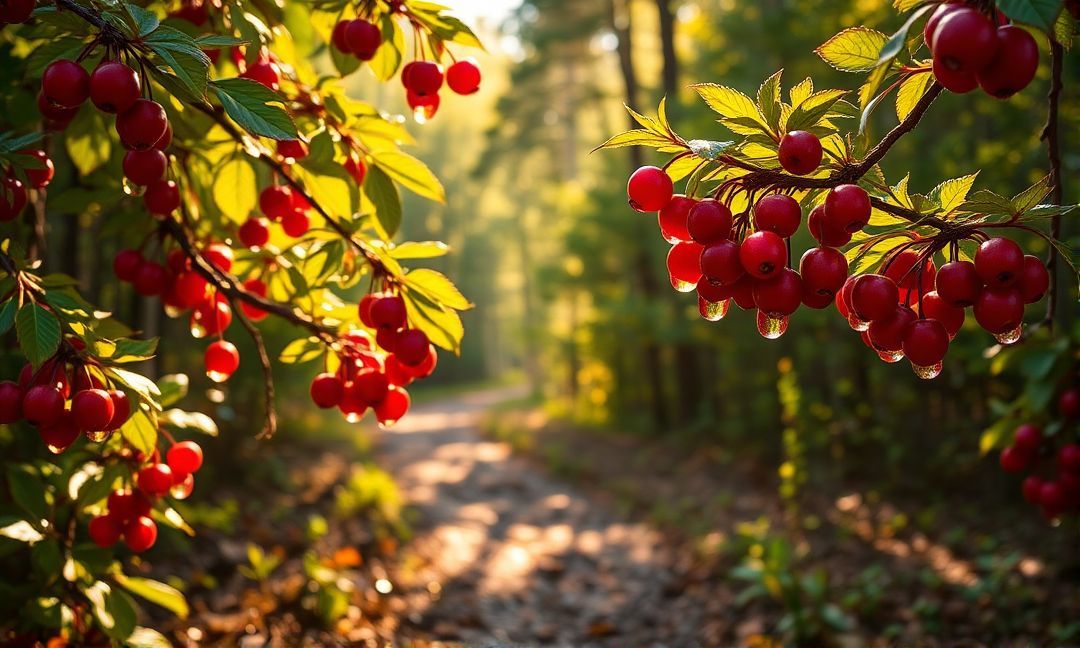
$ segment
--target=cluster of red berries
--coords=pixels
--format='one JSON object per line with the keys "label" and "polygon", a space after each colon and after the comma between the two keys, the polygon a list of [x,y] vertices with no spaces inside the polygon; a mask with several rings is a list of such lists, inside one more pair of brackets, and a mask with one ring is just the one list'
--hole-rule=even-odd
{"label": "cluster of red berries", "polygon": [[4,0],[0,5],[0,25],[9,24],[18,24],[26,22],[30,17],[35,7],[35,0]]}
{"label": "cluster of red berries", "polygon": [[[15,219],[26,206],[28,201],[27,186],[15,176],[12,170],[8,169],[0,183],[0,222],[6,222]],[[41,167],[36,169],[24,169],[30,188],[38,190],[46,189],[54,177],[55,169],[52,161],[44,151],[35,149],[21,151],[22,154],[32,156],[40,163]]]}
{"label": "cluster of red berries", "polygon": [[939,5],[929,18],[924,28],[924,39],[933,56],[933,73],[938,83],[954,93],[966,93],[978,87],[993,97],[1005,99],[1024,89],[1034,79],[1039,63],[1039,48],[1032,35],[1021,27],[1010,24],[1003,14],[997,11],[993,17],[973,6],[960,2],[947,2]]}
{"label": "cluster of red berries", "polygon": [[[423,331],[407,327],[407,314],[405,302],[400,296],[389,293],[367,294],[358,305],[360,317],[363,324],[377,331],[374,341],[364,331],[352,331],[344,337],[345,346],[339,355],[340,364],[335,372],[318,374],[311,383],[310,394],[313,402],[321,408],[338,408],[349,422],[359,421],[370,407],[381,425],[390,426],[405,415],[411,402],[405,388],[415,380],[428,377],[434,372],[437,362],[437,352]],[[374,353],[375,345],[383,350],[384,354]]]}
{"label": "cluster of red berries", "polygon": [[[146,259],[138,250],[127,249],[119,252],[113,260],[114,273],[122,281],[131,283],[136,292],[147,297],[160,296],[168,314],[176,315],[190,310],[190,330],[193,337],[221,336],[232,323],[233,315],[228,299],[211,287],[204,277],[194,270],[190,258],[179,248],[169,253],[165,264]],[[224,382],[237,370],[240,361],[239,352],[233,344],[222,338],[207,346],[204,356],[206,375],[216,382]],[[228,245],[215,243],[205,247],[200,254],[220,272],[229,273],[233,264],[233,251]],[[267,293],[267,285],[257,278],[250,278],[242,284],[247,291],[265,297]],[[242,307],[246,316],[256,322],[268,316],[265,311],[243,303]]]}
{"label": "cluster of red berries", "polygon": [[[17,381],[0,381],[0,423],[9,424],[23,420],[37,427],[42,440],[51,452],[58,454],[70,447],[83,433],[92,441],[102,441],[126,422],[130,414],[130,400],[124,391],[108,387],[103,376],[99,377],[97,370],[76,360],[70,362],[55,356],[44,363],[35,371],[30,363],[23,366]],[[72,348],[82,345],[81,341],[71,340]]]}
{"label": "cluster of red berries", "polygon": [[[1068,511],[1080,508],[1080,442],[1064,443],[1055,453],[1052,440],[1044,437],[1041,427],[1030,423],[1024,423],[1015,430],[1012,444],[1003,449],[999,457],[1000,466],[1005,472],[1018,473],[1028,470],[1036,470],[1047,464],[1056,464],[1056,473],[1053,478],[1032,474],[1023,479],[1021,489],[1025,500],[1034,505],[1039,506],[1047,519],[1053,519]],[[1066,426],[1075,426],[1080,418],[1080,388],[1072,387],[1062,392],[1058,402],[1058,413]],[[1056,462],[1045,460],[1056,455]]]}
{"label": "cluster of red berries", "polygon": [[344,54],[356,56],[360,61],[369,61],[374,57],[377,50],[382,43],[382,37],[379,27],[373,23],[363,18],[358,18],[351,20],[341,20],[335,25],[332,35],[332,42],[334,47]]}
{"label": "cluster of red berries", "polygon": [[293,191],[291,187],[277,185],[265,188],[261,193],[259,200],[260,209],[266,218],[251,217],[241,225],[238,231],[238,237],[243,246],[257,251],[268,243],[270,236],[270,222],[279,222],[286,235],[296,238],[305,235],[310,227],[309,212],[312,206],[300,192]]}
{"label": "cluster of red berries", "polygon": [[139,470],[136,476],[136,488],[129,490],[114,490],[107,499],[107,512],[91,519],[88,530],[91,541],[99,547],[106,548],[113,546],[122,538],[129,549],[135,552],[144,552],[155,544],[157,536],[157,526],[151,516],[154,503],[158,498],[168,495],[180,500],[186,499],[194,490],[194,474],[202,467],[203,457],[202,448],[191,440],[173,443],[166,454],[166,460],[163,464],[159,459],[156,450],[150,462]]}

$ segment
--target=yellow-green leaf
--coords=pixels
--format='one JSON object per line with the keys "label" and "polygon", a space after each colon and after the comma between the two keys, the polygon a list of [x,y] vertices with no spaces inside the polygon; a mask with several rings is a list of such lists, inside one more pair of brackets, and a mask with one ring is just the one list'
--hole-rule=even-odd
{"label": "yellow-green leaf", "polygon": [[431,300],[441,305],[458,310],[466,310],[473,306],[450,280],[440,272],[430,269],[423,268],[409,272],[405,277],[405,284],[411,289],[421,292]]}
{"label": "yellow-green leaf", "polygon": [[157,427],[150,419],[146,412],[139,410],[120,428],[120,433],[124,440],[138,450],[147,455],[151,454],[156,446],[157,438]]}
{"label": "yellow-green leaf", "polygon": [[835,35],[814,51],[827,63],[838,70],[850,72],[867,72],[874,69],[880,53],[888,38],[885,34],[869,28],[860,26],[846,29]]}
{"label": "yellow-green leaf", "polygon": [[145,578],[129,576],[119,573],[114,576],[117,583],[132,593],[144,599],[163,607],[182,619],[186,618],[189,613],[189,607],[183,594],[178,590],[164,583]]}
{"label": "yellow-green leaf", "polygon": [[896,98],[896,112],[898,120],[902,122],[908,117],[933,81],[933,76],[929,71],[921,73],[916,73],[910,76],[901,83]]}
{"label": "yellow-green leaf", "polygon": [[82,176],[88,175],[99,168],[109,160],[112,149],[112,125],[106,122],[101,111],[90,109],[79,110],[72,124],[66,130],[65,144],[71,160]]}
{"label": "yellow-green leaf", "polygon": [[223,164],[216,172],[213,184],[213,196],[215,202],[223,214],[231,220],[237,223],[243,223],[256,208],[258,197],[256,193],[256,174],[250,163],[244,158],[235,158]]}
{"label": "yellow-green leaf", "polygon": [[964,177],[948,180],[943,182],[933,189],[930,195],[933,200],[939,204],[944,214],[950,214],[963,204],[978,174],[976,173]]}

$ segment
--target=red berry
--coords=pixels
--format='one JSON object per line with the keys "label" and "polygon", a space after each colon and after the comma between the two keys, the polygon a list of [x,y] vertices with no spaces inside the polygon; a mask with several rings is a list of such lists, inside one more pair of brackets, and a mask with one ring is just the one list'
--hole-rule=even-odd
{"label": "red berry", "polygon": [[941,20],[947,15],[953,11],[962,7],[960,4],[948,2],[942,2],[935,10],[928,19],[923,31],[924,39],[928,47],[932,50],[934,33]]}
{"label": "red berry", "polygon": [[426,358],[420,363],[413,366],[403,365],[403,370],[409,373],[415,378],[425,378],[431,375],[434,371],[437,365],[438,359],[438,353],[433,345],[429,345]]}
{"label": "red berry", "polygon": [[358,371],[353,381],[354,388],[361,399],[369,404],[373,404],[379,402],[386,396],[389,385],[386,375],[381,370],[370,368],[366,368]]}
{"label": "red berry", "polygon": [[1019,287],[1023,301],[1027,304],[1035,303],[1043,298],[1049,289],[1050,279],[1046,266],[1039,258],[1031,255],[1024,255],[1023,264],[1019,278]]}
{"label": "red berry", "polygon": [[791,197],[784,194],[770,194],[760,199],[754,207],[754,225],[759,230],[771,231],[784,238],[789,238],[797,231],[801,221],[802,213],[798,201]]}
{"label": "red berry", "polygon": [[843,286],[848,276],[848,263],[846,257],[834,248],[827,247],[811,248],[805,252],[800,261],[799,272],[806,289],[826,300],[825,304],[831,301],[834,296]]}
{"label": "red berry", "polygon": [[124,112],[130,108],[141,95],[141,84],[138,76],[133,69],[118,61],[109,61],[99,64],[91,76],[89,90],[91,100],[98,109],[104,112],[116,114]]}
{"label": "red berry", "polygon": [[1030,454],[1024,450],[1015,446],[1009,446],[1003,449],[999,457],[999,464],[1004,471],[1011,473],[1016,473],[1026,469],[1032,458]]}
{"label": "red berry", "polygon": [[94,544],[101,548],[109,548],[118,542],[123,532],[122,523],[110,514],[95,517],[90,520],[88,527],[88,533],[91,540]]}
{"label": "red berry", "polygon": [[405,327],[407,316],[405,301],[398,295],[386,295],[377,299],[371,304],[370,313],[371,320],[376,328],[395,330]]}
{"label": "red berry", "polygon": [[116,490],[108,495],[107,504],[110,515],[120,522],[126,522],[142,515],[149,515],[152,508],[151,502],[141,490],[132,491],[128,490]]}
{"label": "red berry", "polygon": [[125,147],[132,150],[144,150],[152,148],[162,139],[168,128],[168,119],[164,108],[156,102],[148,99],[137,99],[129,109],[117,116],[115,126],[121,140]]}
{"label": "red berry", "polygon": [[1058,400],[1058,412],[1064,418],[1070,420],[1080,418],[1080,388],[1073,387],[1065,390],[1060,396]]}
{"label": "red berry", "polygon": [[310,387],[310,395],[313,401],[318,407],[326,409],[338,406],[341,402],[344,391],[344,386],[339,378],[330,373],[323,373],[316,376]]}
{"label": "red berry", "polygon": [[239,77],[254,81],[274,91],[279,90],[280,74],[280,70],[276,63],[268,60],[260,60],[246,69]]}
{"label": "red berry", "polygon": [[935,290],[924,294],[921,303],[921,313],[924,317],[940,321],[945,327],[950,337],[954,337],[962,326],[965,320],[965,309],[950,304],[941,298]]}
{"label": "red berry", "polygon": [[226,340],[218,340],[208,346],[204,355],[204,360],[207,376],[215,382],[224,382],[235,372],[239,365],[240,360],[239,353],[235,346]]}
{"label": "red berry", "polygon": [[1046,511],[1055,514],[1059,513],[1068,506],[1068,497],[1061,485],[1057,482],[1044,482],[1040,489],[1040,502]]}
{"label": "red berry", "polygon": [[347,173],[353,178],[357,185],[362,185],[366,174],[367,168],[362,159],[350,157],[346,161],[343,166]]}
{"label": "red berry", "polygon": [[834,302],[835,295],[825,295],[818,293],[811,289],[804,281],[802,285],[802,303],[810,308],[817,309],[824,309]]}
{"label": "red berry", "polygon": [[6,23],[11,24],[18,24],[26,22],[31,16],[35,7],[35,0],[6,0],[5,4],[0,4],[0,24]]}
{"label": "red berry", "polygon": [[695,286],[702,276],[700,261],[704,247],[695,242],[679,242],[671,247],[666,259],[667,268],[673,283],[684,284],[688,286]]}
{"label": "red berry", "polygon": [[30,186],[35,189],[43,189],[47,187],[53,179],[55,172],[55,168],[53,162],[43,150],[27,150],[22,153],[34,157],[43,167],[36,169],[25,169]]}
{"label": "red berry", "polygon": [[1061,471],[1075,473],[1080,473],[1080,444],[1072,443],[1063,446],[1058,453],[1058,465]]}
{"label": "red berry", "polygon": [[690,210],[698,202],[681,194],[676,194],[664,207],[659,210],[658,221],[662,236],[670,243],[681,241],[690,241],[691,237],[687,225]]}
{"label": "red berry", "polygon": [[59,420],[64,411],[64,405],[65,399],[60,389],[51,385],[38,384],[31,387],[25,392],[22,404],[23,415],[28,422],[35,425],[49,425]]}
{"label": "red berry", "polygon": [[25,187],[21,181],[12,177],[6,177],[0,184],[0,221],[10,221],[16,218],[23,210],[27,203],[27,195]]}
{"label": "red berry", "polygon": [[344,38],[349,50],[360,59],[366,61],[373,58],[382,41],[381,33],[378,27],[369,21],[362,19],[357,19],[349,22],[345,29]]}
{"label": "red berry", "polygon": [[974,304],[983,287],[983,283],[973,263],[969,261],[955,261],[944,264],[938,271],[935,282],[937,292],[945,302],[957,307],[964,308]]}
{"label": "red berry", "polygon": [[852,286],[849,304],[854,312],[861,320],[870,322],[891,317],[894,313],[899,300],[899,294],[896,284],[890,279],[882,275],[868,274],[859,277]]}
{"label": "red berry", "polygon": [[407,103],[414,113],[414,117],[418,122],[423,123],[433,118],[437,112],[440,105],[440,96],[436,93],[432,93],[424,95],[418,94],[411,90],[408,90],[406,96]]}
{"label": "red berry", "polygon": [[148,496],[161,496],[167,494],[173,483],[173,476],[171,468],[167,464],[159,463],[155,463],[141,469],[137,474],[136,481],[139,489]]}
{"label": "red berry", "polygon": [[720,285],[731,285],[745,274],[739,255],[740,245],[732,241],[724,239],[708,245],[702,250],[700,258],[700,271],[702,275],[708,278],[710,282]]}
{"label": "red berry", "polygon": [[973,8],[963,7],[950,12],[939,20],[933,35],[933,50],[934,60],[950,71],[974,74],[985,68],[994,58],[998,43],[995,26],[987,16]]}
{"label": "red berry", "polygon": [[1035,40],[1028,31],[1013,25],[1007,25],[996,28],[997,49],[994,58],[987,66],[978,71],[976,76],[979,84],[986,93],[999,99],[1006,99],[1028,86],[1035,76],[1039,63],[1039,49]]}
{"label": "red berry", "polygon": [[417,329],[408,329],[398,335],[394,347],[394,352],[397,358],[404,364],[408,366],[417,366],[427,359],[430,345],[428,337],[424,332]]}
{"label": "red berry", "polygon": [[132,552],[140,553],[149,549],[155,544],[157,536],[157,525],[150,517],[144,516],[139,516],[127,524],[124,530],[124,535],[125,543]]}
{"label": "red berry", "polygon": [[132,282],[135,290],[138,294],[148,297],[161,295],[165,289],[168,279],[168,273],[164,266],[155,262],[147,262],[141,263]]}
{"label": "red berry", "polygon": [[249,218],[239,229],[238,234],[240,242],[246,247],[251,249],[256,250],[266,245],[270,237],[269,223],[264,219],[258,218]]}
{"label": "red berry", "polygon": [[410,399],[407,391],[398,387],[394,387],[389,389],[385,397],[374,406],[376,416],[380,424],[387,427],[391,426],[403,417],[407,412],[410,405]]}
{"label": "red berry", "polygon": [[294,200],[292,194],[292,189],[287,186],[271,186],[263,190],[260,195],[259,201],[260,209],[270,220],[277,221],[292,213]]}
{"label": "red berry", "polygon": [[277,151],[279,155],[287,160],[299,160],[307,157],[309,151],[307,146],[303,140],[284,140],[277,142]]}
{"label": "red berry", "polygon": [[292,210],[282,218],[281,223],[283,230],[288,236],[296,238],[305,235],[310,227],[310,221],[308,215],[304,211]]}
{"label": "red berry", "polygon": [[638,212],[657,212],[665,207],[673,199],[673,182],[666,172],[656,166],[645,166],[636,170],[629,179],[627,189],[630,206]]}
{"label": "red berry", "polygon": [[192,271],[183,271],[174,277],[168,296],[175,307],[184,310],[191,308],[203,302],[206,298],[206,290],[209,284],[202,276]]}
{"label": "red berry", "polygon": [[867,331],[874,348],[880,351],[902,351],[905,335],[909,327],[918,319],[913,310],[905,306],[894,304],[893,309],[889,315],[872,321]]}
{"label": "red berry", "polygon": [[807,221],[811,235],[823,246],[834,247],[840,247],[849,243],[853,234],[835,226],[827,219],[824,205],[819,205],[810,212]]}
{"label": "red berry", "polygon": [[821,163],[823,155],[823,150],[819,139],[814,135],[806,131],[791,131],[782,137],[779,145],[778,156],[781,166],[788,172],[795,175],[805,175],[811,173],[817,169]]}
{"label": "red berry", "polygon": [[114,415],[114,405],[108,392],[102,389],[86,389],[76,393],[72,401],[72,406],[71,410],[76,422],[81,429],[87,431],[102,431],[107,429]]}
{"label": "red berry", "polygon": [[352,53],[346,37],[346,32],[351,20],[342,20],[337,22],[332,32],[331,41],[334,47],[340,52],[346,54]]}
{"label": "red berry", "polygon": [[65,108],[76,108],[86,101],[90,94],[90,76],[80,64],[70,60],[63,59],[52,62],[45,70],[42,77],[42,93],[45,98],[54,105]]}
{"label": "red berry", "polygon": [[995,334],[1005,333],[1015,329],[1022,323],[1023,315],[1023,302],[1017,289],[997,289],[987,288],[981,292],[973,307],[973,313],[980,326],[989,332]]}
{"label": "red berry", "polygon": [[950,91],[957,94],[965,94],[975,89],[978,85],[977,76],[973,73],[951,70],[947,68],[936,58],[932,65],[932,70],[936,81],[945,88]]}
{"label": "red berry", "polygon": [[400,329],[390,328],[379,328],[376,335],[376,343],[378,347],[388,352],[394,352],[396,347]]}
{"label": "red berry", "polygon": [[740,262],[748,274],[758,279],[766,279],[776,276],[785,266],[788,260],[786,242],[774,232],[763,231],[752,234],[744,239],[740,246]]}
{"label": "red berry", "polygon": [[358,305],[358,316],[361,322],[366,326],[370,328],[377,328],[374,322],[371,318],[371,308],[376,301],[383,296],[369,293],[364,295],[361,299]]}
{"label": "red berry", "polygon": [[1030,475],[1023,480],[1021,488],[1024,499],[1028,502],[1034,504],[1039,504],[1041,497],[1041,488],[1044,482],[1041,478],[1035,475]]}
{"label": "red berry", "polygon": [[78,439],[80,431],[70,411],[62,411],[57,420],[51,423],[41,425],[38,431],[41,439],[52,453],[57,454],[62,453]]}
{"label": "red berry", "polygon": [[1033,453],[1037,452],[1042,442],[1042,433],[1039,427],[1032,424],[1023,424],[1018,426],[1014,433],[1014,445],[1019,448],[1028,452]]}
{"label": "red berry", "polygon": [[172,181],[160,180],[148,186],[144,195],[144,205],[151,214],[163,217],[168,216],[180,207],[181,199],[179,189],[176,183]]}
{"label": "red berry", "polygon": [[713,199],[704,199],[692,207],[688,213],[687,228],[693,240],[703,245],[728,238],[731,232],[732,220],[732,214],[727,206]]}
{"label": "red berry", "polygon": [[869,222],[872,210],[870,199],[866,191],[856,185],[847,184],[838,186],[830,190],[826,197],[825,204],[825,218],[834,230],[840,230],[852,233],[859,231]]}
{"label": "red berry", "polygon": [[232,311],[227,301],[220,298],[209,299],[198,305],[192,313],[192,323],[201,329],[204,335],[215,335],[228,329],[232,321]]}
{"label": "red berry", "polygon": [[748,275],[744,275],[742,278],[730,286],[731,297],[740,308],[744,310],[756,309],[753,291],[756,282]]}
{"label": "red berry", "polygon": [[203,462],[203,452],[199,445],[191,441],[181,441],[170,447],[166,456],[167,463],[171,470],[175,474],[187,475],[195,473],[200,469]]}
{"label": "red berry", "polygon": [[111,431],[118,429],[127,421],[130,415],[130,401],[125,392],[118,390],[109,390],[109,394],[114,406],[114,414],[106,429]]}
{"label": "red berry", "polygon": [[442,86],[444,77],[442,67],[436,63],[428,61],[416,61],[409,69],[407,77],[407,87],[415,94],[422,97],[436,94]]}
{"label": "red berry", "polygon": [[945,326],[937,320],[931,319],[920,319],[909,324],[904,334],[902,348],[905,355],[913,365],[924,367],[933,367],[943,360],[947,352],[949,344],[949,335]]}
{"label": "red berry", "polygon": [[758,309],[772,317],[779,317],[789,315],[795,311],[801,303],[802,291],[802,286],[799,274],[788,268],[782,268],[777,274],[768,280],[755,282],[753,286],[753,292],[754,302]]}
{"label": "red berry", "polygon": [[173,140],[173,131],[171,125],[167,122],[164,134],[155,143],[152,148],[164,151],[169,148]]}
{"label": "red berry", "polygon": [[134,184],[142,186],[152,185],[159,182],[165,175],[168,165],[168,158],[162,151],[154,149],[136,150],[127,152],[123,161],[123,169],[125,177]]}
{"label": "red berry", "polygon": [[460,95],[469,95],[475,93],[479,88],[481,80],[481,72],[475,60],[471,58],[467,58],[458,61],[451,65],[447,71],[446,76],[447,85],[456,93]]}
{"label": "red berry", "polygon": [[982,280],[989,288],[1005,288],[1015,285],[1023,272],[1024,256],[1022,249],[1013,241],[1006,238],[998,237],[987,240],[981,244],[974,257],[974,267]]}
{"label": "red berry", "polygon": [[0,424],[9,424],[23,419],[22,404],[24,396],[22,388],[16,383],[12,381],[4,381],[0,383]]}

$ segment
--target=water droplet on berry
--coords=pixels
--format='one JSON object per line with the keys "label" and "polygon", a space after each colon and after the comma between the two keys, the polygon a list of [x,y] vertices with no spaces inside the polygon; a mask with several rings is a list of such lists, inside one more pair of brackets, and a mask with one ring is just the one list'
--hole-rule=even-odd
{"label": "water droplet on berry", "polygon": [[221,383],[226,382],[229,378],[231,374],[212,370],[208,370],[206,374],[210,380],[216,383]]}
{"label": "water droplet on berry", "polygon": [[207,329],[197,322],[192,318],[190,325],[190,332],[193,338],[198,339],[206,337],[207,333]]}
{"label": "water droplet on berry", "polygon": [[930,366],[920,366],[912,363],[912,368],[915,374],[921,379],[928,380],[935,378],[941,373],[943,367],[943,363],[939,362]]}
{"label": "water droplet on berry", "polygon": [[1021,324],[1017,326],[1017,327],[1009,331],[1002,333],[995,334],[995,339],[1002,344],[1012,344],[1017,342],[1021,338],[1022,330]]}
{"label": "water droplet on berry", "polygon": [[757,327],[760,334],[766,339],[776,339],[782,336],[788,328],[789,320],[789,316],[774,317],[762,311],[758,311],[757,316]]}
{"label": "water droplet on berry", "polygon": [[689,293],[695,290],[697,286],[696,282],[693,283],[682,280],[671,275],[668,276],[671,284],[676,291],[682,293]]}
{"label": "water droplet on berry", "polygon": [[862,320],[852,313],[849,315],[848,320],[849,325],[853,330],[861,332],[868,330],[870,322]]}
{"label": "water droplet on berry", "polygon": [[51,444],[45,444],[50,453],[58,455],[62,453],[66,450],[66,447],[61,447]]}
{"label": "water droplet on berry", "polygon": [[904,354],[902,350],[897,350],[893,351],[878,351],[879,358],[886,363],[895,363],[904,358]]}
{"label": "water droplet on berry", "polygon": [[703,299],[699,301],[699,311],[702,317],[709,321],[718,321],[724,318],[728,313],[730,304],[730,300],[725,300],[718,302],[711,302]]}
{"label": "water droplet on berry", "polygon": [[112,431],[89,431],[89,430],[85,432],[85,436],[92,442],[101,442],[106,440],[110,435]]}

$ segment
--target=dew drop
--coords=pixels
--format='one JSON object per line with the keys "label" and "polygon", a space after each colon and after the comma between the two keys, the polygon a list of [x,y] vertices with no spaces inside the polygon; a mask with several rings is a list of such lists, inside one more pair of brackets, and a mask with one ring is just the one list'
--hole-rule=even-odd
{"label": "dew drop", "polygon": [[1019,324],[1017,327],[1009,331],[999,333],[994,336],[999,343],[1004,344],[1012,344],[1017,342],[1021,338],[1022,328]]}
{"label": "dew drop", "polygon": [[935,378],[942,372],[943,365],[940,361],[934,365],[928,366],[922,366],[912,363],[912,367],[915,374],[921,379],[928,380]]}
{"label": "dew drop", "polygon": [[193,338],[197,339],[201,339],[206,337],[207,333],[206,329],[198,322],[193,318],[191,318],[189,330]]}
{"label": "dew drop", "polygon": [[697,282],[687,282],[670,275],[669,274],[669,279],[673,287],[677,292],[684,293],[688,293],[694,291],[697,286]]}
{"label": "dew drop", "polygon": [[230,378],[230,374],[225,373],[211,370],[206,372],[209,379],[216,383],[221,383],[225,382]]}
{"label": "dew drop", "polygon": [[849,315],[848,320],[849,325],[853,330],[861,332],[868,330],[870,323],[866,321],[860,319],[852,313]]}
{"label": "dew drop", "polygon": [[758,311],[757,316],[757,327],[760,334],[767,339],[776,339],[782,336],[786,332],[789,322],[789,316],[774,317],[762,311]]}
{"label": "dew drop", "polygon": [[46,446],[50,453],[58,455],[62,453],[66,450],[66,447],[62,447],[51,444],[47,444]]}
{"label": "dew drop", "polygon": [[904,354],[902,350],[888,351],[879,351],[877,352],[881,360],[887,363],[895,363],[904,358]]}
{"label": "dew drop", "polygon": [[105,440],[110,436],[111,432],[109,431],[86,431],[85,436],[92,442],[101,442]]}
{"label": "dew drop", "polygon": [[724,318],[728,313],[730,304],[730,300],[725,300],[718,302],[711,302],[699,297],[699,311],[702,317],[709,321],[718,321]]}

